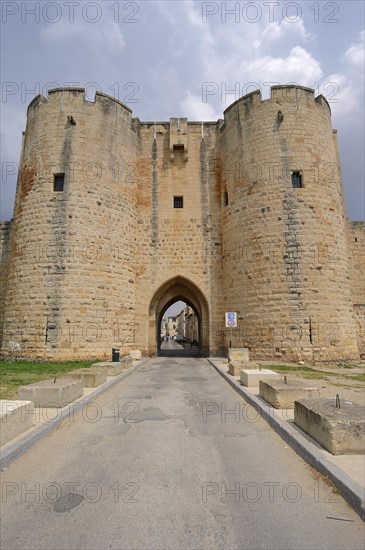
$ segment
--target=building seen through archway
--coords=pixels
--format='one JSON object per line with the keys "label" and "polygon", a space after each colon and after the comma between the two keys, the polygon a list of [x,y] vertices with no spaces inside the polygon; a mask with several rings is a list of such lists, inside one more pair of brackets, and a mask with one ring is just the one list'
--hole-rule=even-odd
{"label": "building seen through archway", "polygon": [[199,342],[199,334],[200,330],[199,323],[199,318],[193,307],[185,303],[179,301],[168,308],[164,314],[161,322],[160,343],[160,349],[165,349],[186,350],[199,351],[200,347]]}

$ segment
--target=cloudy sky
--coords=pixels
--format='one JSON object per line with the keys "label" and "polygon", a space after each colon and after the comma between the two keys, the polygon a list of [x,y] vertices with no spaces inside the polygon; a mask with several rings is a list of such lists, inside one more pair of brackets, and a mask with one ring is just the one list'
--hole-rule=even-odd
{"label": "cloudy sky", "polygon": [[135,1],[3,1],[1,5],[2,14],[1,62],[2,94],[1,140],[2,164],[0,220],[11,219],[15,190],[15,176],[27,106],[34,96],[56,86],[72,85],[86,87],[89,99],[99,89],[127,103],[141,120],[167,120],[171,117],[186,116],[191,120],[215,120],[222,117],[223,110],[237,98],[259,87],[264,98],[269,97],[270,84],[294,83],[312,87],[326,96],[331,105],[334,128],[338,129],[348,215],[353,219],[364,219],[364,5],[362,1],[253,2],[155,1],[151,0]]}

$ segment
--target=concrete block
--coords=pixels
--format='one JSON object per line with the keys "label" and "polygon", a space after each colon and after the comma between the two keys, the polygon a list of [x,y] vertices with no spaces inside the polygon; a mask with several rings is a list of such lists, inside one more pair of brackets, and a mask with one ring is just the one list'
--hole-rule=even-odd
{"label": "concrete block", "polygon": [[69,379],[57,378],[56,381],[52,379],[43,380],[32,384],[20,387],[18,391],[18,395],[20,399],[27,399],[34,402],[35,407],[39,407],[60,408],[80,397],[83,395],[83,385],[81,381],[74,381]]}
{"label": "concrete block", "polygon": [[107,368],[107,376],[115,376],[121,373],[125,370],[131,367],[133,363],[132,356],[126,356],[121,358],[119,362],[100,362],[95,364],[90,367],[93,368]]}
{"label": "concrete block", "polygon": [[246,370],[250,370],[248,369],[254,370],[258,370],[258,364],[254,362],[250,361],[244,361],[242,362],[241,363],[241,369]]}
{"label": "concrete block", "polygon": [[120,374],[127,368],[123,363],[119,362],[113,362],[107,365],[103,365],[106,367],[107,371],[107,376],[115,376]]}
{"label": "concrete block", "polygon": [[130,368],[133,364],[133,360],[131,356],[132,355],[128,355],[126,356],[125,356],[120,359],[120,363],[123,364],[123,368]]}
{"label": "concrete block", "polygon": [[[87,368],[87,370],[98,372],[102,371],[108,374],[108,369],[106,365],[106,364],[110,362],[105,362],[103,366],[101,363],[94,364]],[[116,361],[115,364],[118,364]]]}
{"label": "concrete block", "polygon": [[319,398],[320,394],[318,388],[309,383],[301,381],[297,379],[288,379],[286,384],[284,381],[283,377],[279,375],[279,379],[263,380],[259,381],[259,395],[267,402],[276,408],[294,409],[294,401],[298,400],[314,398]]}
{"label": "concrete block", "polygon": [[240,378],[241,384],[247,387],[259,387],[259,380],[267,380],[275,378],[281,376],[270,369],[245,369],[240,371]]}
{"label": "concrete block", "polygon": [[92,388],[97,387],[107,381],[107,368],[95,365],[89,368],[81,368],[64,374],[63,377],[65,379],[71,379],[78,380],[82,381],[83,386],[88,388]]}
{"label": "concrete block", "polygon": [[240,376],[241,369],[242,370],[257,370],[258,368],[257,364],[249,361],[233,361],[235,362],[230,361],[228,366],[229,374],[233,375],[234,376]]}
{"label": "concrete block", "polygon": [[241,362],[245,361],[248,362],[249,360],[249,349],[247,348],[228,348],[228,358],[229,362]]}
{"label": "concrete block", "polygon": [[131,350],[130,353],[131,358],[132,356],[132,360],[141,360],[142,358],[142,352],[139,350]]}
{"label": "concrete block", "polygon": [[242,369],[241,364],[242,363],[230,362],[228,366],[228,371],[230,375],[235,376],[239,376],[241,369]]}
{"label": "concrete block", "polygon": [[300,400],[295,402],[294,415],[294,423],[328,451],[334,455],[345,454],[365,454],[365,408],[348,400],[341,399],[340,408],[336,408],[336,403],[335,399],[330,399],[323,398],[319,399],[314,399]]}
{"label": "concrete block", "polygon": [[33,426],[34,422],[34,403],[31,401],[7,400],[0,400],[0,445],[3,445],[14,438]]}

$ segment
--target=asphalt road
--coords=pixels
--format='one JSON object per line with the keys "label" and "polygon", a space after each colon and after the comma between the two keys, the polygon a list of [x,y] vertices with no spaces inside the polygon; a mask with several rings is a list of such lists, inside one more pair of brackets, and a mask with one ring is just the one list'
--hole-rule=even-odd
{"label": "asphalt road", "polygon": [[185,357],[161,357],[144,362],[133,373],[57,429],[51,435],[13,463],[2,474],[1,516],[1,549],[149,549],[205,549],[364,549],[364,525],[359,517],[323,479],[306,465],[226,383],[205,359]]}

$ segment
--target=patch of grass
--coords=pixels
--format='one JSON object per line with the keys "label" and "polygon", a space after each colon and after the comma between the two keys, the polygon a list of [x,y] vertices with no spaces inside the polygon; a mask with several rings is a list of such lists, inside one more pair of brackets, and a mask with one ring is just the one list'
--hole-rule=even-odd
{"label": "patch of grass", "polygon": [[351,375],[345,375],[346,379],[350,380],[361,381],[361,382],[365,382],[365,374],[363,373],[359,373],[361,374]]}
{"label": "patch of grass", "polygon": [[313,371],[313,369],[309,367],[307,367],[303,365],[296,366],[288,365],[278,365],[274,364],[276,365],[265,365],[265,368],[272,369],[270,370],[275,370],[278,372],[286,372],[305,371]]}
{"label": "patch of grass", "polygon": [[276,372],[286,374],[296,374],[301,375],[299,376],[303,378],[314,379],[325,379],[330,376],[338,376],[338,374],[330,371],[319,371],[310,367],[302,366],[303,365],[298,366],[278,365],[270,365],[266,367]]}
{"label": "patch of grass", "polygon": [[347,389],[351,389],[355,391],[360,388],[361,392],[364,388],[364,385],[354,384],[335,383],[334,383],[333,385],[339,387],[341,387]]}
{"label": "patch of grass", "polygon": [[336,365],[340,368],[349,369],[353,369],[358,367],[355,365],[348,365],[344,363],[341,363],[341,362]]}
{"label": "patch of grass", "polygon": [[27,385],[38,381],[50,378],[58,377],[67,372],[81,368],[89,367],[93,364],[97,362],[97,360],[66,362],[51,362],[39,363],[24,361],[8,362],[0,361],[0,399],[13,399],[17,397],[18,388],[23,385]]}

